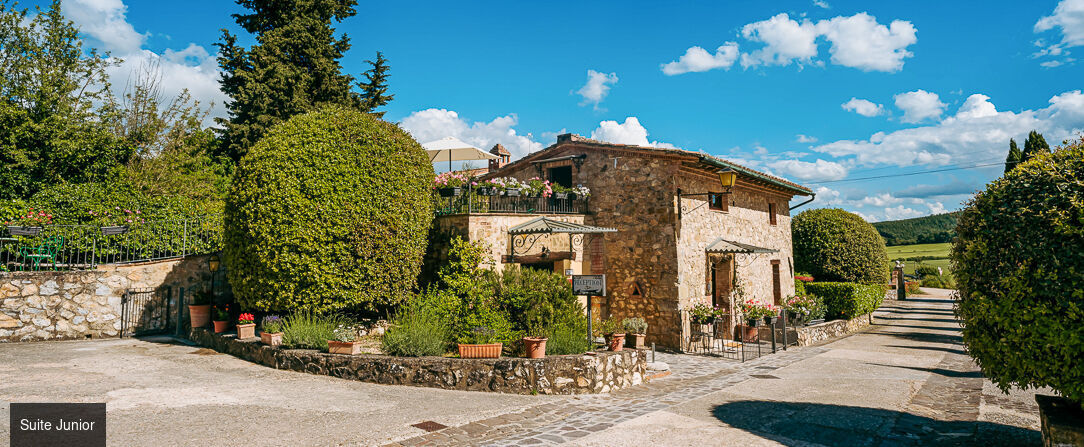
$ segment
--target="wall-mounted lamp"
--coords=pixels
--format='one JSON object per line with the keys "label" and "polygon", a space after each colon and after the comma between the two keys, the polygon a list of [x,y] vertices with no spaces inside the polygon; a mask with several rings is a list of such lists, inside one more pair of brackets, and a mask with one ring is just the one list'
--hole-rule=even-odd
{"label": "wall-mounted lamp", "polygon": [[208,267],[211,272],[217,272],[219,268],[220,264],[220,260],[217,254],[211,254],[208,259]]}
{"label": "wall-mounted lamp", "polygon": [[731,194],[733,186],[736,184],[737,172],[729,168],[723,168],[715,172],[718,176],[719,182],[722,192],[688,193],[683,193],[679,187],[677,194],[679,201],[679,218],[683,213],[691,211],[687,209],[681,202],[682,197],[707,196],[717,194]]}

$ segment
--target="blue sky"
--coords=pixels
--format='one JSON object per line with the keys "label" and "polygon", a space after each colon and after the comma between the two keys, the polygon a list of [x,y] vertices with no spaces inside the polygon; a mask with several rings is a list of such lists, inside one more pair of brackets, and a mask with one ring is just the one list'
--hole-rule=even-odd
{"label": "blue sky", "polygon": [[[348,73],[360,74],[377,49],[384,52],[392,67],[391,90],[396,96],[384,118],[398,122],[422,142],[453,135],[486,149],[499,142],[518,156],[551,144],[558,133],[570,132],[618,143],[668,145],[710,153],[806,184],[819,192],[815,206],[836,206],[858,212],[869,220],[898,219],[958,209],[971,192],[1002,173],[999,166],[857,181],[850,179],[973,166],[1003,161],[1010,136],[1022,144],[1026,132],[1037,128],[1054,145],[1084,129],[1081,64],[1074,59],[1084,44],[1084,0],[964,2],[857,2],[805,1],[631,2],[380,2],[361,5],[359,14],[336,26],[352,38],[353,47],[342,62]],[[189,87],[197,98],[222,103],[213,56],[220,28],[237,29],[228,15],[240,9],[228,1],[64,0],[65,13],[83,29],[88,43],[128,60],[113,71],[116,85],[142,60],[158,59],[170,92]]]}

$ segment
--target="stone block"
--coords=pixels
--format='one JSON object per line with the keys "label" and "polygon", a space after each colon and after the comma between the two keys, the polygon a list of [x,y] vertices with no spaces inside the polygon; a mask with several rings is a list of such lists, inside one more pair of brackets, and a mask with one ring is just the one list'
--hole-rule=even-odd
{"label": "stone block", "polygon": [[1074,446],[1084,446],[1084,412],[1080,405],[1062,397],[1041,395],[1035,395],[1039,408],[1043,445],[1049,447]]}
{"label": "stone block", "polygon": [[39,286],[39,294],[44,296],[48,296],[57,294],[59,290],[59,284],[54,280],[49,280]]}

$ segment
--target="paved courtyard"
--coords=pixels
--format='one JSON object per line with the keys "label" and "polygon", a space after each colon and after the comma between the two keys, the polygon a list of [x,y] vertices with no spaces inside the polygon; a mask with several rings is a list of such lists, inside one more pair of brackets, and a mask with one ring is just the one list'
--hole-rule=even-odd
{"label": "paved courtyard", "polygon": [[[790,350],[743,363],[707,357],[659,354],[659,360],[670,363],[674,374],[641,387],[607,395],[573,396],[522,396],[377,385],[266,368],[208,350],[161,341],[113,340],[2,344],[0,350],[0,439],[8,438],[8,402],[75,401],[108,403],[110,445],[425,445],[751,445],[893,446],[898,445],[1037,445],[1039,441],[1037,409],[1031,392],[1015,391],[1006,396],[982,376],[963,350],[947,293],[934,291],[934,295],[901,302],[886,302],[870,330],[823,345]],[[430,433],[411,425],[427,420],[449,427]]]}

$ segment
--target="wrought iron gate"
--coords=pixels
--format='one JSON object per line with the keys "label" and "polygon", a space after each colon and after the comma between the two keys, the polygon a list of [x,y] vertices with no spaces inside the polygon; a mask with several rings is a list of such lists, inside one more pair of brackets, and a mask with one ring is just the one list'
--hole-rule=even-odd
{"label": "wrought iron gate", "polygon": [[159,289],[145,288],[127,290],[122,299],[121,326],[120,337],[164,333],[173,329],[176,319],[174,313],[178,310],[172,301],[172,288],[164,287]]}

